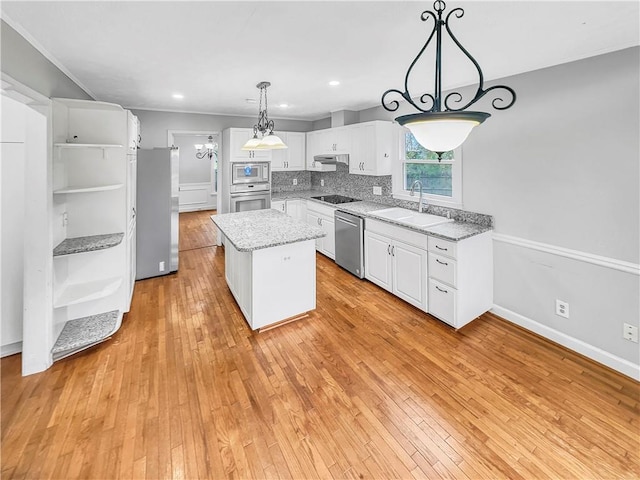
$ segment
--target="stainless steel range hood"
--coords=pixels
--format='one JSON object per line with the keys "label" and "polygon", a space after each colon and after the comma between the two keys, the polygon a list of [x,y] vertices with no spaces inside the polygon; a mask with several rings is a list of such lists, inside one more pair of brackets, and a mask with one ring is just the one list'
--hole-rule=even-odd
{"label": "stainless steel range hood", "polygon": [[347,165],[349,164],[349,154],[324,154],[322,155],[318,155],[314,156],[314,161],[323,164],[327,164],[329,165],[339,163],[343,163]]}

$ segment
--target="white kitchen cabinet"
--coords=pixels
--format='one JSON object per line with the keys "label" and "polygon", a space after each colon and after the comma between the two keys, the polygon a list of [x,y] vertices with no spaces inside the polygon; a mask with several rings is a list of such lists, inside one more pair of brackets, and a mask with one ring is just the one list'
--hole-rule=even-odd
{"label": "white kitchen cabinet", "polygon": [[271,203],[271,209],[277,210],[286,213],[286,205],[285,200],[272,200]]}
{"label": "white kitchen cabinet", "polygon": [[225,130],[229,135],[228,139],[230,148],[230,155],[229,162],[256,161],[270,161],[272,150],[242,150],[242,148],[249,139],[253,138],[253,129],[237,128],[232,128]]}
{"label": "white kitchen cabinet", "polygon": [[348,126],[344,126],[315,131],[317,135],[314,142],[314,155],[337,154],[350,154],[351,139]]}
{"label": "white kitchen cabinet", "polygon": [[311,171],[320,171],[324,172],[331,171],[336,171],[336,164],[327,164],[314,161],[314,156],[320,155],[321,148],[319,147],[321,138],[323,135],[323,131],[322,131],[308,132],[306,135],[306,170]]}
{"label": "white kitchen cabinet", "polygon": [[[307,215],[306,200],[300,199],[287,199],[285,200],[272,200],[271,204],[271,208],[282,212],[292,217],[303,221],[307,221]],[[318,225],[315,222],[314,225]]]}
{"label": "white kitchen cabinet", "polygon": [[493,261],[491,231],[458,241],[446,240],[377,220],[367,219],[365,233],[365,278],[389,291],[411,304],[434,316],[457,329],[465,325],[491,308],[493,304]]}
{"label": "white kitchen cabinet", "polygon": [[289,148],[283,149],[271,150],[271,168],[272,172],[283,171],[300,171],[305,170],[305,165],[306,153],[305,149],[306,143],[306,134],[302,132],[275,132]]}
{"label": "white kitchen cabinet", "polygon": [[118,105],[84,100],[54,99],[52,103],[53,164],[51,221],[53,244],[53,339],[57,339],[51,349],[52,359],[57,360],[108,339],[121,325],[123,314],[129,310],[133,285],[132,264],[135,269],[135,165],[137,149],[137,118]]}
{"label": "white kitchen cabinet", "polygon": [[330,258],[335,260],[335,225],[334,216],[335,208],[320,204],[317,202],[308,201],[306,206],[307,214],[306,213],[307,222],[311,225],[319,227],[326,233],[326,237],[316,239],[316,250]]}
{"label": "white kitchen cabinet", "polygon": [[428,240],[429,257],[428,261],[429,275],[429,313],[456,328],[460,328],[493,307],[493,261],[491,232],[486,232],[457,242],[445,240],[430,236]]}
{"label": "white kitchen cabinet", "polygon": [[391,122],[379,121],[350,125],[348,131],[351,137],[351,150],[349,160],[349,173],[354,174],[378,176],[385,175],[391,175],[392,163],[397,160],[398,152],[398,138],[397,129]]}
{"label": "white kitchen cabinet", "polygon": [[[376,233],[375,225],[365,231],[365,277],[369,280],[424,311],[427,311],[427,251],[394,238]],[[397,231],[395,236],[403,236],[402,231]]]}
{"label": "white kitchen cabinet", "polygon": [[286,199],[286,208],[285,210],[288,215],[299,220],[306,221],[307,215],[307,201],[300,199]]}

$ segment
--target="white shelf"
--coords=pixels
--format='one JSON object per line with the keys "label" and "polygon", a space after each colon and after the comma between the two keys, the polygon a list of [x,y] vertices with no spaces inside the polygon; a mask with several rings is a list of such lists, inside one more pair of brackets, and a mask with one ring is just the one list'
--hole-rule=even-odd
{"label": "white shelf", "polygon": [[110,148],[123,148],[123,145],[119,144],[98,144],[68,143],[55,143],[54,146],[60,148],[97,148],[101,149]]}
{"label": "white shelf", "polygon": [[79,283],[68,283],[60,286],[54,300],[54,308],[58,308],[95,300],[106,297],[116,292],[122,284],[122,277],[109,278]]}
{"label": "white shelf", "polygon": [[114,184],[110,185],[90,186],[70,186],[60,189],[54,191],[53,194],[64,194],[85,193],[98,192],[116,190],[122,188],[125,184]]}

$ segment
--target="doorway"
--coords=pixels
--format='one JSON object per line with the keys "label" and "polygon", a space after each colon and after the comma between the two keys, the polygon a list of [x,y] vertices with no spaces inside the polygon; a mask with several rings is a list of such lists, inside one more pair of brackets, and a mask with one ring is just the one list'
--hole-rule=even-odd
{"label": "doorway", "polygon": [[212,210],[217,208],[218,178],[219,132],[211,131],[186,131],[168,130],[168,146],[176,146],[179,150],[179,212],[185,212],[203,210]]}

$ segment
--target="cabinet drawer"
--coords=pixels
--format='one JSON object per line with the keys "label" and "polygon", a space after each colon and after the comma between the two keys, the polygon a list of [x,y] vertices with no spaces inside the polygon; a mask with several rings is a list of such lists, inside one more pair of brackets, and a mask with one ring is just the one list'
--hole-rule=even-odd
{"label": "cabinet drawer", "polygon": [[308,200],[307,203],[307,210],[310,211],[315,212],[330,218],[333,219],[336,208],[331,207],[312,200]]}
{"label": "cabinet drawer", "polygon": [[428,313],[455,327],[456,323],[457,291],[453,288],[434,279],[429,279]]}
{"label": "cabinet drawer", "polygon": [[434,278],[456,288],[456,275],[457,269],[456,260],[430,252],[429,251],[428,262],[428,273],[429,277]]}
{"label": "cabinet drawer", "polygon": [[444,255],[449,257],[456,258],[457,243],[453,241],[444,240],[436,237],[429,236],[428,245],[428,250],[435,253],[440,255]]}

